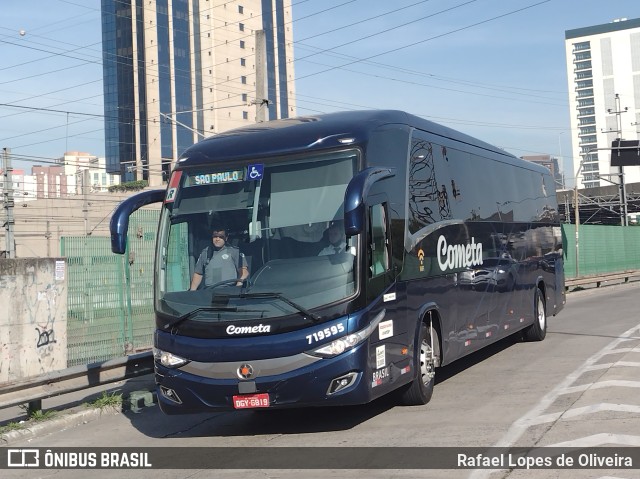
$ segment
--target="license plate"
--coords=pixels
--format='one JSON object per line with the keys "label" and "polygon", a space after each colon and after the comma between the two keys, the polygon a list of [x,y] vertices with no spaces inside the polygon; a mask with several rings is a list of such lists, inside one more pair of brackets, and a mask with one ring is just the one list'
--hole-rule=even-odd
{"label": "license plate", "polygon": [[258,394],[242,395],[237,395],[233,396],[233,404],[235,409],[260,408],[264,408],[269,407],[270,403],[269,394],[267,393],[256,393]]}

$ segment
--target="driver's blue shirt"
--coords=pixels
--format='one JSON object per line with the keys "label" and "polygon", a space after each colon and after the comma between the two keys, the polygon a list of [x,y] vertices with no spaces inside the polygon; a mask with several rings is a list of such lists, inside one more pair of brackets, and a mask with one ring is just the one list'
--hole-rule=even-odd
{"label": "driver's blue shirt", "polygon": [[[234,279],[241,277],[239,271],[242,267],[247,267],[247,263],[244,254],[240,252],[238,248],[226,245],[217,251],[213,246],[204,249],[200,255],[196,264],[194,272],[204,276],[204,286],[210,286],[219,282]],[[209,260],[209,248],[213,248],[213,254]]]}

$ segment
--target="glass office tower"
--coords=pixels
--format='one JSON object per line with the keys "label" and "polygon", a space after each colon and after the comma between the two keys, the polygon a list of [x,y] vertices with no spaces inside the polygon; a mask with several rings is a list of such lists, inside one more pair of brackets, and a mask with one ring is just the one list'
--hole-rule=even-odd
{"label": "glass office tower", "polygon": [[167,178],[173,163],[187,147],[204,137],[261,120],[283,118],[295,116],[291,0],[240,0],[235,2],[216,0],[102,0],[102,21],[105,118],[105,154],[108,173],[121,173],[123,181],[146,180],[152,185],[161,185]]}

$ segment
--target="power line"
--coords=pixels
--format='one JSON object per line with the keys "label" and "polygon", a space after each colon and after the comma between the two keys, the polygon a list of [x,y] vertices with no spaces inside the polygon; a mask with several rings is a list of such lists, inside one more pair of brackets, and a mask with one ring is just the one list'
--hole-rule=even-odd
{"label": "power line", "polygon": [[[431,40],[434,38],[438,38],[439,37],[434,37],[407,45],[402,47],[375,55],[372,56],[365,59],[356,59],[346,64],[348,65],[356,63],[362,63],[368,60],[368,59],[376,57],[382,55],[387,54],[393,51],[396,51],[401,48],[407,48],[423,42]],[[533,7],[546,2],[540,2],[530,6],[502,15],[471,25],[449,32],[439,36],[441,36],[459,31],[478,25],[482,23],[485,23],[492,20],[524,10],[524,9]],[[384,79],[388,79],[389,80],[410,83],[399,79],[381,77]],[[318,72],[298,78],[305,78],[309,76],[316,75],[329,70],[325,70],[322,72]],[[420,85],[431,88],[439,88],[432,85],[424,85]],[[104,115],[92,115],[97,118],[99,117],[106,118]],[[342,66],[337,67],[331,67],[330,69],[342,68]],[[459,92],[463,92],[453,89],[448,90]],[[331,49],[328,49],[323,52],[327,52]],[[78,58],[76,59],[84,61],[83,59]],[[232,93],[227,90],[226,93]],[[69,112],[65,112],[66,114],[71,113]],[[61,113],[64,111],[58,111]],[[359,22],[353,22],[356,23],[361,23]],[[75,112],[79,115],[80,113]],[[421,1],[417,3],[422,3]],[[317,53],[322,53],[321,51]],[[203,51],[205,50],[201,50],[201,52]],[[69,3],[73,2],[66,2]],[[395,9],[398,10],[400,9]],[[96,131],[98,130],[93,130]],[[56,140],[51,140],[54,141]]]}
{"label": "power line", "polygon": [[391,49],[341,65],[332,67],[322,71],[313,73],[300,77],[295,78],[298,80],[321,74],[330,71],[354,64],[363,62],[375,58],[386,55],[430,41],[478,26],[523,11],[551,1],[552,0],[542,0],[540,2],[496,16],[462,27],[437,35],[428,38]]}

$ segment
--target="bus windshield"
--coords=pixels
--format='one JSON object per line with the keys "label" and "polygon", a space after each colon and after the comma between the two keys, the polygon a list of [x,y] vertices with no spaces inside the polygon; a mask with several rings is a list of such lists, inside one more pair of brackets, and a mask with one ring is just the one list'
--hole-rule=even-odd
{"label": "bus windshield", "polygon": [[[355,238],[345,238],[343,220],[345,190],[357,167],[358,150],[351,150],[294,159],[273,159],[250,163],[216,163],[174,171],[170,181],[160,221],[156,265],[156,310],[167,317],[204,323],[209,322],[251,320],[296,315],[317,321],[321,318],[308,310],[340,301],[356,293],[355,268],[358,246]],[[194,274],[199,276],[194,289]]]}

